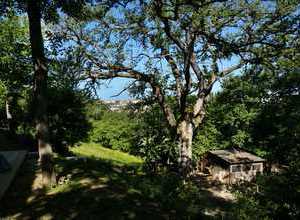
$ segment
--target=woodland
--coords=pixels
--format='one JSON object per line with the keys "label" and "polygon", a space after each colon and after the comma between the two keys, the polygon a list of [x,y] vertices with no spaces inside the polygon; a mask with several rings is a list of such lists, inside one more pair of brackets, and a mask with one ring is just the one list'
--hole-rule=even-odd
{"label": "woodland", "polygon": [[[29,152],[36,152],[36,158],[27,157],[8,191],[0,202],[0,218],[23,219],[205,219],[300,219],[300,213],[300,28],[300,3],[295,0],[277,1],[241,0],[38,0],[0,0],[0,151],[25,149]],[[197,168],[205,153],[211,150],[237,148],[248,150],[265,159],[265,172],[250,183],[245,182],[232,186],[222,186],[235,198],[230,201],[215,199],[210,190],[216,184],[197,177]],[[119,88],[111,97],[117,99],[120,94],[126,92],[129,99],[140,100],[119,111],[111,111],[108,106],[102,103],[98,93],[117,78],[126,81],[128,86]],[[275,173],[270,171],[273,164],[284,167],[284,171]]]}

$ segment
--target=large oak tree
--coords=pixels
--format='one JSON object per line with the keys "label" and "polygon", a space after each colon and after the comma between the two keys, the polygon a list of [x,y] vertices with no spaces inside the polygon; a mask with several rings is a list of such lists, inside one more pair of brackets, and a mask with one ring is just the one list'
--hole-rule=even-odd
{"label": "large oak tree", "polygon": [[[129,78],[139,82],[139,86],[143,85],[145,90],[150,92],[159,104],[169,128],[177,140],[179,156],[178,160],[180,165],[182,174],[189,174],[192,157],[192,143],[195,132],[205,117],[205,105],[214,85],[217,81],[240,69],[259,64],[271,67],[275,63],[273,58],[280,55],[281,51],[291,48],[290,42],[299,36],[298,30],[299,22],[299,4],[294,1],[233,1],[227,0],[223,1],[150,0],[152,1],[135,1],[112,8],[105,18],[96,18],[92,22],[84,23],[68,24],[59,31],[64,37],[73,42],[68,45],[80,48],[85,54],[86,59],[82,65],[86,70],[82,77],[93,81],[116,78]],[[176,104],[170,103],[170,97],[174,97]]]}

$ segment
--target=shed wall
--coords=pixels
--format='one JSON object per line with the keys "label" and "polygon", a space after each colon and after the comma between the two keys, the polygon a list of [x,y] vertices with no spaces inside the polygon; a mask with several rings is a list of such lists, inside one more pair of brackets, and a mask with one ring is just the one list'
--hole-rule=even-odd
{"label": "shed wall", "polygon": [[[229,165],[227,169],[216,164],[211,164],[210,169],[209,168],[213,180],[221,182],[221,183],[232,184],[236,183],[240,181],[251,181],[255,178],[258,173],[262,173],[263,171],[263,163],[251,163],[247,164],[241,164]],[[234,166],[240,166],[241,170],[237,172],[233,170]],[[258,166],[261,168],[257,169],[255,168],[258,168],[253,166]]]}

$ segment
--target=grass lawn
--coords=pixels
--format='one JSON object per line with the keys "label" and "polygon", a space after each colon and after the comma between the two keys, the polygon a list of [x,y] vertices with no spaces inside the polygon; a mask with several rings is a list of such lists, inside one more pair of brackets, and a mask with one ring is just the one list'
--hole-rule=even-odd
{"label": "grass lawn", "polygon": [[60,180],[67,179],[64,183],[54,188],[48,189],[36,189],[38,172],[35,160],[26,160],[15,181],[0,204],[0,217],[9,217],[13,219],[202,219],[207,211],[223,211],[230,207],[230,202],[215,198],[211,192],[192,183],[183,184],[175,174],[167,174],[165,173],[154,175],[144,173],[142,167],[143,163],[142,159],[120,152],[104,148],[96,144],[90,143],[86,143],[72,149],[73,153],[87,159],[75,160],[68,160],[64,158],[57,157],[56,162]]}
{"label": "grass lawn", "polygon": [[133,166],[140,165],[144,162],[140,158],[115,150],[113,150],[99,146],[99,144],[91,143],[85,143],[77,147],[75,147],[71,149],[72,152],[78,155],[85,157],[91,157],[94,159],[100,159],[112,163],[112,165],[121,166]]}

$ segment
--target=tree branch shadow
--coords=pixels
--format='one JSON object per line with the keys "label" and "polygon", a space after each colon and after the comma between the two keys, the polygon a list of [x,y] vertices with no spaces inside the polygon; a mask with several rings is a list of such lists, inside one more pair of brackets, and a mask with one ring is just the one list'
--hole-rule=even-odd
{"label": "tree branch shadow", "polygon": [[[32,184],[34,180],[35,171],[23,173],[18,178],[1,204],[0,213],[0,217],[13,217],[16,219],[196,219],[209,218],[204,214],[204,210],[218,208],[227,204],[207,200],[215,197],[212,193],[199,188],[192,184],[184,184],[178,176],[164,173],[155,175],[149,175],[143,172],[141,168],[141,164],[134,164],[119,166],[113,161],[98,159],[89,156],[86,161],[80,160],[67,160],[63,158],[58,158],[56,162],[58,171],[62,176],[68,176],[69,180],[59,185],[55,188],[40,192],[32,192]],[[20,181],[24,178],[25,182]]]}

